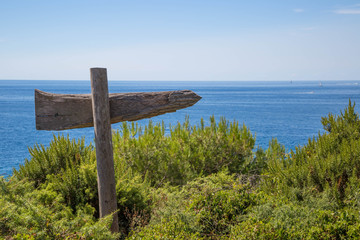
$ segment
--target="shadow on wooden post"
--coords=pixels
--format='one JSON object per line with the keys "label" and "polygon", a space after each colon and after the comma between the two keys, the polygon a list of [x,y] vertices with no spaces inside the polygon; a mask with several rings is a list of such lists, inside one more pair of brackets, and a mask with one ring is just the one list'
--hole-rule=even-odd
{"label": "shadow on wooden post", "polygon": [[99,207],[100,217],[103,217],[113,213],[113,222],[111,228],[111,232],[119,232],[117,207],[116,192],[116,186],[114,170],[113,152],[112,143],[112,136],[110,118],[110,109],[108,89],[107,71],[106,68],[90,68],[92,96],[92,105],[95,137],[97,168],[98,185],[99,203]]}

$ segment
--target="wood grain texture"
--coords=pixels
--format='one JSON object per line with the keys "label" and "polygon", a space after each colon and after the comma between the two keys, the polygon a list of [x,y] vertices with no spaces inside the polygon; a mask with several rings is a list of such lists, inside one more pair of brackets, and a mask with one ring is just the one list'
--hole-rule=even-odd
{"label": "wood grain texture", "polygon": [[100,217],[104,217],[110,214],[113,214],[113,221],[111,227],[111,232],[119,232],[116,193],[116,186],[114,169],[111,126],[110,121],[110,112],[108,92],[107,72],[105,68],[90,68],[91,78],[92,100],[92,110],[94,122],[95,141],[96,149],[97,169],[99,204],[99,209]]}
{"label": "wood grain texture", "polygon": [[[110,116],[111,123],[115,123],[123,121],[133,121],[145,118],[148,118],[182,109],[193,105],[202,98],[190,90],[181,90],[179,91],[153,92],[127,93],[117,93],[109,94]],[[77,128],[93,127],[93,120],[90,94],[57,94],[45,92],[35,89],[35,103],[36,125],[36,130],[61,130]]]}

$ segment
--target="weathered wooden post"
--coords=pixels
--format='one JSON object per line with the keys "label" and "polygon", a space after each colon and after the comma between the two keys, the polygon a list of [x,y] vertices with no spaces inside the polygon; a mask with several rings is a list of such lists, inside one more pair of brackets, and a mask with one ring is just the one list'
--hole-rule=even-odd
{"label": "weathered wooden post", "polygon": [[111,124],[124,121],[133,121],[163,114],[185,108],[193,105],[202,98],[190,90],[157,92],[131,93],[120,93],[108,94],[107,68],[90,68],[92,94],[56,94],[48,93],[35,89],[35,104],[36,126],[36,130],[60,130],[89,127],[94,126],[96,150],[98,179],[99,206],[100,218],[110,214],[114,214],[114,219],[111,228],[112,232],[119,232],[118,225],[116,191],[116,183],[114,175],[114,169],[112,143]]}
{"label": "weathered wooden post", "polygon": [[92,95],[92,108],[94,125],[95,141],[96,148],[97,170],[99,204],[100,218],[113,213],[113,221],[111,227],[111,232],[119,232],[117,208],[116,189],[116,185],[114,171],[112,140],[110,117],[110,107],[108,93],[108,87],[107,70],[104,68],[91,68],[90,70]]}

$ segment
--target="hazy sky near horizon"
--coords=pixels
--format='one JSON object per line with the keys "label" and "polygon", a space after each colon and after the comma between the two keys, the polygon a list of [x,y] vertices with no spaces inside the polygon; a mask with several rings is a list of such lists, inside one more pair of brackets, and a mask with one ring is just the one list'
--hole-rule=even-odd
{"label": "hazy sky near horizon", "polygon": [[0,79],[67,80],[88,80],[90,67],[107,67],[109,80],[360,80],[360,0],[271,0],[127,0],[64,0],[60,1],[38,0],[2,0],[0,7]]}

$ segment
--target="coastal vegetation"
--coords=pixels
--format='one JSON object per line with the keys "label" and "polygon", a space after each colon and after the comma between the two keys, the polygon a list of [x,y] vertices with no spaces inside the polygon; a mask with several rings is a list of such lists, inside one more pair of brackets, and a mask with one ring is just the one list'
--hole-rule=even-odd
{"label": "coastal vegetation", "polygon": [[55,136],[48,147],[37,145],[29,149],[31,157],[8,178],[0,178],[0,238],[9,239],[360,239],[360,120],[354,104],[349,101],[348,107],[338,115],[329,114],[321,119],[325,132],[309,139],[307,144],[288,151],[274,138],[266,150],[256,146],[256,138],[245,125],[239,125],[237,121],[230,122],[223,118],[216,122],[213,116],[206,125],[203,119],[197,126],[191,126],[188,119],[169,128],[170,132],[166,133],[164,124],[155,124],[150,121],[143,129],[135,123],[123,123],[113,134],[114,157],[120,233],[115,235],[109,231],[112,217],[98,219],[98,203],[95,148],[91,145],[86,146],[83,139],[75,140],[61,135]]}

